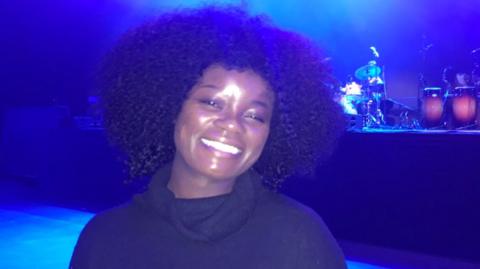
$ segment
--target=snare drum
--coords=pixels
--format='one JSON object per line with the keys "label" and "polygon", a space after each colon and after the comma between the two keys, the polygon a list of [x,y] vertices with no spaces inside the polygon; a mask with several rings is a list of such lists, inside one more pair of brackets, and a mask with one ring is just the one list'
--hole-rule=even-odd
{"label": "snare drum", "polygon": [[478,103],[477,98],[477,88],[468,86],[464,86],[462,87],[457,87],[449,94],[448,99],[448,105],[452,107],[448,110],[452,112],[450,116],[453,129],[454,128],[459,128],[471,126],[473,127],[475,123],[477,116],[477,107]]}
{"label": "snare drum", "polygon": [[432,127],[439,126],[443,123],[444,113],[444,102],[443,98],[442,89],[438,87],[429,87],[424,89],[423,88],[422,104],[421,108],[422,112],[422,122],[424,127]]}

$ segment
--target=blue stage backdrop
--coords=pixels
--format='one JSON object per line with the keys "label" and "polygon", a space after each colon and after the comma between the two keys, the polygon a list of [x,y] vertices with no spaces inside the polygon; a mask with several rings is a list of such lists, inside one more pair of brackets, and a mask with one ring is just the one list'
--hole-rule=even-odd
{"label": "blue stage backdrop", "polygon": [[[325,56],[330,62],[338,79],[342,82],[359,67],[366,64],[373,57],[369,47],[375,46],[380,55],[379,64],[386,67],[386,76],[388,88],[388,96],[412,106],[416,106],[417,86],[417,75],[423,68],[428,85],[440,85],[442,68],[449,65],[469,72],[472,68],[471,51],[480,46],[480,1],[474,0],[405,1],[399,0],[370,0],[360,1],[348,0],[326,1],[288,0],[279,2],[271,0],[259,1],[224,1],[215,2],[243,5],[255,13],[264,13],[270,15],[274,22],[288,29],[298,31],[313,38],[325,51]],[[45,1],[4,1],[0,6],[0,21],[2,25],[2,41],[0,45],[2,56],[0,73],[2,84],[0,88],[3,102],[9,104],[46,104],[57,103],[69,105],[75,115],[85,111],[88,95],[94,91],[94,74],[100,58],[120,34],[130,27],[164,10],[179,7],[193,7],[209,1],[192,0],[188,1],[171,0],[153,1],[114,0],[108,1],[79,0],[65,1],[57,0]],[[425,57],[420,56],[423,48]]]}

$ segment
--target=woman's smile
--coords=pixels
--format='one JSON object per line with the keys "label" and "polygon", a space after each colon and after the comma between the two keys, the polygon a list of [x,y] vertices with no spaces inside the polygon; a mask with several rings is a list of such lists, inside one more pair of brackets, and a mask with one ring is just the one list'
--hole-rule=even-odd
{"label": "woman's smile", "polygon": [[229,154],[227,155],[235,156],[239,155],[242,151],[241,149],[233,145],[223,142],[221,141],[225,139],[220,138],[218,141],[205,138],[201,138],[201,142],[207,147],[219,152]]}

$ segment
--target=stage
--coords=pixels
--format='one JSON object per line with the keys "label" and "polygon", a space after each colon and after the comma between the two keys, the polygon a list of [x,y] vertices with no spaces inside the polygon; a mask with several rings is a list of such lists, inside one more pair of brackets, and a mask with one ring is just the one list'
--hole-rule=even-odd
{"label": "stage", "polygon": [[480,263],[480,256],[478,250],[480,219],[480,211],[476,209],[480,203],[480,171],[478,167],[478,152],[480,152],[480,137],[478,131],[382,130],[375,129],[358,132],[347,132],[339,142],[338,149],[327,163],[317,168],[316,175],[312,178],[288,182],[284,191],[316,209],[324,218],[338,237],[358,242],[472,261]]}

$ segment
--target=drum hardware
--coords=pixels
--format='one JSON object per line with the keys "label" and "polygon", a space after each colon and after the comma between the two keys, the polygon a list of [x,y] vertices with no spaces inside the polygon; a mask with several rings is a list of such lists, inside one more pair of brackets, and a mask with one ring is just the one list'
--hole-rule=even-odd
{"label": "drum hardware", "polygon": [[386,125],[394,129],[415,129],[420,127],[418,120],[418,116],[414,109],[402,103],[397,101],[390,98],[385,98],[387,99],[382,100],[380,107],[384,115],[384,121]]}
{"label": "drum hardware", "polygon": [[385,123],[383,114],[379,108],[377,108],[378,106],[379,105],[375,103],[375,101],[370,99],[362,103],[362,109],[363,113],[361,114],[362,120],[362,127],[365,128],[370,128],[379,127]]}
{"label": "drum hardware", "polygon": [[428,87],[428,83],[425,76],[425,72],[427,68],[427,60],[429,53],[434,46],[430,41],[425,32],[422,36],[421,48],[419,49],[418,53],[420,60],[420,70],[417,79],[418,79],[417,96],[417,111],[420,116],[423,112],[422,109],[422,102],[424,94],[424,89]]}
{"label": "drum hardware", "polygon": [[421,127],[420,123],[415,115],[411,115],[415,113],[411,110],[405,110],[400,113],[400,117],[399,128],[404,129],[420,129]]}

